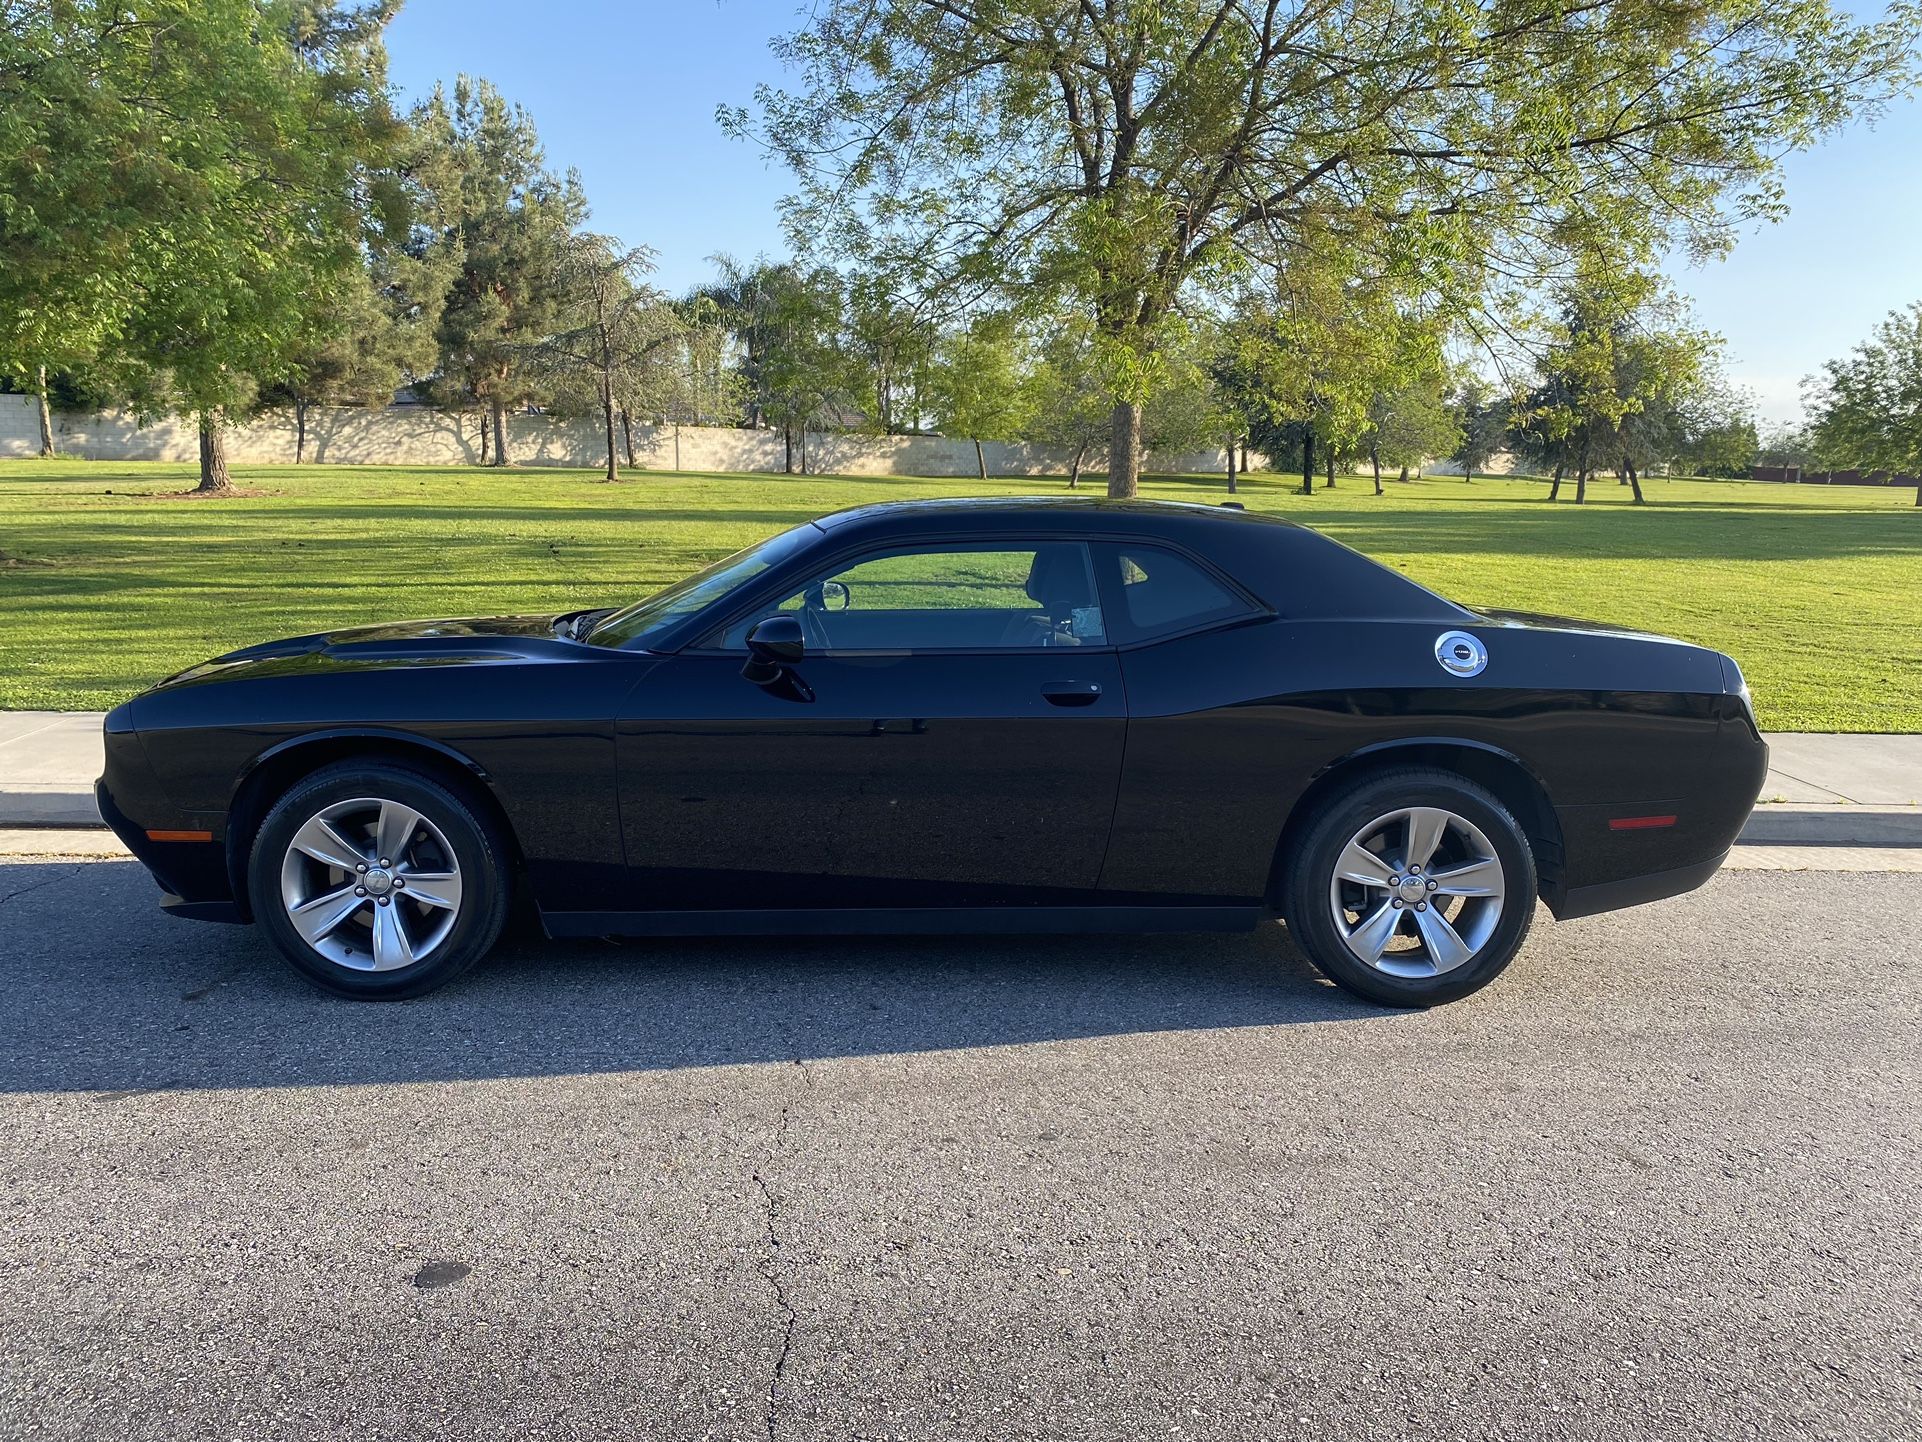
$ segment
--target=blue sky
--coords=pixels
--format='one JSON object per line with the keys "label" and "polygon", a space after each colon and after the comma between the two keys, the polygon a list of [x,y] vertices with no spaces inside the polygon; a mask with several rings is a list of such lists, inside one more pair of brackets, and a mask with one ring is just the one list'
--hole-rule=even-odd
{"label": "blue sky", "polygon": [[[504,0],[407,0],[388,37],[394,81],[411,97],[462,72],[486,77],[533,113],[554,166],[580,170],[594,211],[593,225],[659,252],[659,283],[677,291],[705,277],[717,251],[747,257],[784,250],[774,206],[787,187],[787,173],[721,133],[713,118],[718,104],[747,103],[757,82],[782,78],[766,42],[795,24],[799,0]],[[1754,392],[1767,422],[1798,415],[1800,378],[1862,338],[1882,313],[1922,297],[1922,104],[1899,104],[1873,131],[1859,127],[1788,163],[1789,219],[1746,236],[1730,259],[1700,269],[1676,268],[1677,283],[1695,299],[1700,321],[1727,337],[1730,374]]]}

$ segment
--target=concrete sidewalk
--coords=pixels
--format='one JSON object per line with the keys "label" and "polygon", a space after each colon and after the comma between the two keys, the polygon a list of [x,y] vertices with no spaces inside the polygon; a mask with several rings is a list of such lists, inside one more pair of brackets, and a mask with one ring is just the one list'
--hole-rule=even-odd
{"label": "concrete sidewalk", "polygon": [[[1853,735],[1770,733],[1772,765],[1759,805],[1740,840],[1760,845],[1922,846],[1922,735]],[[0,827],[99,827],[91,785],[101,769],[100,713],[0,712]]]}

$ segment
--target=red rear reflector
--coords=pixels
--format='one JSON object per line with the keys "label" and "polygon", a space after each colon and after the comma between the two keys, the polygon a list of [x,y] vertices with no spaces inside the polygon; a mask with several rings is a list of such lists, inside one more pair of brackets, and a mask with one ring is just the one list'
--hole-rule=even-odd
{"label": "red rear reflector", "polygon": [[1665,828],[1675,826],[1677,819],[1676,815],[1655,815],[1651,816],[1629,817],[1611,819],[1608,824],[1611,830],[1620,831]]}
{"label": "red rear reflector", "polygon": [[150,830],[145,833],[149,840],[161,842],[211,842],[214,836],[210,830]]}

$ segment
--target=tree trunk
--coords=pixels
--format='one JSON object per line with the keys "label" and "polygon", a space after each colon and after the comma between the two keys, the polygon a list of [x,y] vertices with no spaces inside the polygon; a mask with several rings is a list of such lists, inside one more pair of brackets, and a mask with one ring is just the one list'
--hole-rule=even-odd
{"label": "tree trunk", "polygon": [[303,399],[296,399],[294,405],[296,424],[296,464],[303,463],[308,409],[308,403]]}
{"label": "tree trunk", "polygon": [[1370,445],[1370,455],[1374,487],[1374,494],[1379,496],[1384,494],[1381,477],[1381,465],[1378,445]]}
{"label": "tree trunk", "polygon": [[800,430],[799,445],[801,474],[805,476],[810,474],[809,465],[807,424],[804,419]]}
{"label": "tree trunk", "polygon": [[1124,499],[1137,497],[1139,490],[1140,468],[1141,408],[1138,403],[1124,400],[1116,403],[1112,414],[1108,491],[1109,497]]}
{"label": "tree trunk", "polygon": [[1558,461],[1553,474],[1550,493],[1547,498],[1551,503],[1558,501],[1560,488],[1565,470],[1566,461]]}
{"label": "tree trunk", "polygon": [[507,442],[505,406],[499,400],[490,401],[494,448],[494,458],[492,464],[497,467],[503,467],[509,464]]}
{"label": "tree trunk", "polygon": [[1237,494],[1236,451],[1234,438],[1229,436],[1226,457],[1226,473],[1227,489],[1230,494]]}
{"label": "tree trunk", "polygon": [[228,470],[219,416],[215,412],[204,410],[199,413],[199,438],[200,480],[196,494],[223,495],[231,492],[232,488]]}
{"label": "tree trunk", "polygon": [[1312,430],[1303,430],[1303,474],[1302,495],[1313,495],[1314,459],[1314,439]]}
{"label": "tree trunk", "polygon": [[619,480],[615,407],[610,389],[603,384],[603,415],[606,444],[606,456],[605,479],[611,483]]}
{"label": "tree trunk", "polygon": [[48,378],[46,365],[39,365],[36,370],[36,393],[40,443],[39,455],[43,458],[53,457],[56,453],[48,392]]}
{"label": "tree trunk", "polygon": [[1585,435],[1578,459],[1575,503],[1579,505],[1585,502],[1586,487],[1590,472],[1589,456],[1590,452],[1590,441]]}
{"label": "tree trunk", "polygon": [[1640,484],[1640,477],[1632,461],[1625,457],[1626,477],[1627,482],[1632,488],[1634,504],[1646,504],[1646,500]]}
{"label": "tree trunk", "polygon": [[1409,468],[1407,464],[1403,463],[1400,468],[1398,479],[1398,484],[1407,484],[1409,480]]}
{"label": "tree trunk", "polygon": [[488,465],[491,452],[489,419],[484,409],[479,423],[480,443],[479,464],[484,467]]}
{"label": "tree trunk", "polygon": [[792,422],[784,424],[784,474],[792,475],[794,471],[794,440]]}
{"label": "tree trunk", "polygon": [[1250,469],[1249,460],[1249,446],[1245,439],[1241,444],[1240,457],[1240,466],[1241,472],[1244,477],[1248,474]]}
{"label": "tree trunk", "polygon": [[977,467],[980,481],[985,485],[988,479],[983,443],[979,438],[974,438],[974,444],[977,460]]}
{"label": "tree trunk", "polygon": [[1336,457],[1331,445],[1325,449],[1325,489],[1331,489],[1335,487],[1335,465]]}
{"label": "tree trunk", "polygon": [[1072,461],[1068,487],[1071,490],[1077,489],[1079,479],[1088,445],[1084,442],[1079,445]]}
{"label": "tree trunk", "polygon": [[630,413],[623,405],[618,412],[623,434],[627,463],[631,469],[638,466],[635,454]]}

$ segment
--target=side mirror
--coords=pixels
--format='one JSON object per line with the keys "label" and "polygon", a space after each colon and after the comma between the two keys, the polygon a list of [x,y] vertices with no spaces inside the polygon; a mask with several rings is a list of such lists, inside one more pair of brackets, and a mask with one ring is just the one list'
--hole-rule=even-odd
{"label": "side mirror", "polygon": [[800,661],[805,653],[804,633],[798,616],[783,614],[766,618],[755,625],[746,638],[750,658],[741,671],[744,677],[758,685],[772,686],[785,674],[786,668]]}
{"label": "side mirror", "polygon": [[775,665],[791,665],[802,659],[805,651],[804,630],[798,617],[786,614],[765,618],[755,625],[749,633],[746,643],[751,655]]}

